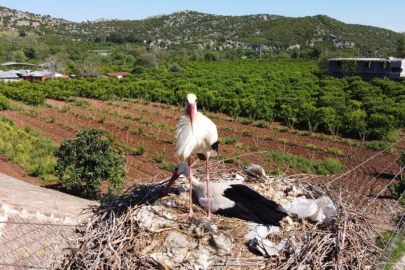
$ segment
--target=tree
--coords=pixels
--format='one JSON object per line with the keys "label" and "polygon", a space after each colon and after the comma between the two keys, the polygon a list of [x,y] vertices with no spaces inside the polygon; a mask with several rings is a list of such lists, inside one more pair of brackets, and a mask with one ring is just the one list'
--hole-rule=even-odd
{"label": "tree", "polygon": [[61,62],[59,62],[57,58],[54,56],[52,55],[45,59],[45,62],[44,67],[50,71],[52,73],[61,72],[61,73],[65,72],[65,70]]}
{"label": "tree", "polygon": [[120,188],[124,181],[126,174],[122,155],[110,147],[111,142],[100,137],[106,132],[98,129],[83,128],[77,132],[77,139],[70,138],[62,141],[60,148],[56,151],[55,155],[58,159],[55,169],[58,177],[66,186],[68,190],[77,188],[82,192],[84,196],[94,199],[100,197],[99,193],[102,181],[107,181],[111,182],[110,191],[115,188]]}
{"label": "tree", "polygon": [[396,43],[396,56],[400,58],[404,58],[405,56],[405,33],[401,33],[403,34],[400,34],[398,39]]}
{"label": "tree", "polygon": [[155,55],[155,54],[148,53],[143,55],[137,60],[136,65],[139,65],[148,68],[157,68],[158,66],[158,61]]}
{"label": "tree", "polygon": [[31,47],[27,48],[26,47],[23,51],[25,55],[28,59],[37,59],[37,54],[35,48]]}
{"label": "tree", "polygon": [[345,60],[343,61],[342,62],[342,72],[344,77],[350,77],[357,76],[358,74],[358,62],[357,60],[353,61],[349,60]]}
{"label": "tree", "polygon": [[99,74],[100,73],[99,69],[99,64],[93,61],[85,60],[79,67],[79,75],[85,77],[97,77]]}

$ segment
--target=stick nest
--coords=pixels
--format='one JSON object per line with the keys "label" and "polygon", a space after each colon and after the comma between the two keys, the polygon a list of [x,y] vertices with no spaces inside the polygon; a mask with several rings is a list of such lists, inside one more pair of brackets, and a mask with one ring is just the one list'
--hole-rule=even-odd
{"label": "stick nest", "polygon": [[[376,269],[383,252],[375,244],[375,240],[379,235],[374,224],[365,216],[346,206],[337,191],[322,186],[280,177],[274,178],[268,177],[258,168],[248,171],[236,168],[226,168],[224,164],[216,163],[212,165],[211,176],[212,180],[231,180],[241,176],[245,178],[245,184],[256,190],[264,196],[281,204],[289,202],[296,197],[318,198],[325,195],[332,199],[337,209],[337,217],[324,224],[291,216],[282,221],[279,234],[268,236],[268,240],[276,244],[282,243],[283,247],[277,256],[264,256],[249,247],[249,241],[244,237],[249,231],[245,221],[214,215],[214,219],[210,222],[205,219],[206,211],[194,202],[195,217],[186,221],[184,215],[188,209],[188,201],[187,192],[162,198],[162,193],[165,182],[137,185],[128,190],[123,196],[113,198],[100,206],[89,209],[93,213],[87,222],[76,228],[76,236],[62,263],[54,268],[59,269],[284,269],[310,270],[315,269]],[[193,170],[197,176],[202,176],[203,172],[197,168]]]}

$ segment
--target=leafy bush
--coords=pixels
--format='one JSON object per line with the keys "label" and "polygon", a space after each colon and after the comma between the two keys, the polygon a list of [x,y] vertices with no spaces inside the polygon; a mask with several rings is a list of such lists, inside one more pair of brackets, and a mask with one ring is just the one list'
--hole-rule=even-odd
{"label": "leafy bush", "polygon": [[70,138],[63,140],[59,148],[54,154],[58,159],[55,169],[58,177],[66,186],[67,190],[78,188],[86,197],[95,199],[100,197],[100,190],[102,181],[107,181],[111,182],[110,191],[114,188],[120,188],[124,181],[126,174],[122,155],[111,148],[110,147],[111,142],[100,137],[106,132],[99,129],[84,128],[76,132],[77,139]]}
{"label": "leafy bush", "polygon": [[178,72],[182,73],[184,72],[184,68],[180,67],[178,64],[174,63],[175,64],[170,65],[168,69],[169,72]]}
{"label": "leafy bush", "polygon": [[6,110],[10,108],[11,105],[10,102],[4,95],[0,94],[0,111],[2,110]]}
{"label": "leafy bush", "polygon": [[267,125],[264,121],[260,121],[256,123],[255,126],[261,128],[266,128],[267,126]]}

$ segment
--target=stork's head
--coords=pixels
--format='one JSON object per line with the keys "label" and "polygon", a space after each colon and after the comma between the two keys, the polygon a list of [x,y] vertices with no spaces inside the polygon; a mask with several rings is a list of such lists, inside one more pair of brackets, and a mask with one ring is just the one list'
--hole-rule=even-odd
{"label": "stork's head", "polygon": [[193,124],[194,114],[197,110],[197,101],[196,103],[197,98],[195,94],[190,93],[190,94],[187,95],[186,100],[185,113],[189,115],[192,129],[193,131]]}
{"label": "stork's head", "polygon": [[180,175],[184,175],[187,178],[189,178],[189,168],[187,164],[183,163],[180,163],[175,167],[174,172],[165,189],[162,194],[166,194],[170,187],[174,182],[174,181],[180,177]]}

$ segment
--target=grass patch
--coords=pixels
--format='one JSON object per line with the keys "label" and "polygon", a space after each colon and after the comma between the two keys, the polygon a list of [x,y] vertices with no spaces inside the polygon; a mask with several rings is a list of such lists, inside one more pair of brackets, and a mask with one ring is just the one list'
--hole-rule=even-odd
{"label": "grass patch", "polygon": [[294,168],[306,173],[313,174],[319,174],[321,175],[332,174],[340,172],[343,170],[343,166],[337,159],[329,158],[324,161],[319,161],[308,159],[298,156],[290,154],[281,153],[281,152],[276,151],[274,152],[268,152],[263,154],[265,157],[266,161],[274,162],[276,163],[285,164],[292,168]]}
{"label": "grass patch", "polygon": [[319,151],[324,151],[326,150],[314,144],[307,144],[305,147],[308,149]]}
{"label": "grass patch", "polygon": [[290,130],[288,129],[290,128],[286,127],[275,126],[274,129],[278,132],[287,132]]}
{"label": "grass patch", "polygon": [[218,141],[220,144],[234,144],[236,142],[236,138],[224,137],[225,138],[219,138]]}
{"label": "grass patch", "polygon": [[143,155],[146,151],[146,147],[143,145],[139,146],[139,148],[132,147],[125,144],[121,143],[117,141],[114,144],[117,146],[127,150],[128,151],[132,154],[135,155]]}
{"label": "grass patch", "polygon": [[258,121],[260,122],[257,122],[254,126],[261,128],[267,128],[268,127],[266,123],[267,122],[262,121]]}
{"label": "grass patch", "polygon": [[284,171],[278,168],[277,168],[273,170],[266,170],[266,173],[270,175],[275,175],[275,176],[279,175],[283,175],[284,173]]}
{"label": "grass patch", "polygon": [[343,157],[347,155],[342,151],[342,150],[337,147],[333,147],[331,148],[325,152],[333,154],[337,156],[341,156]]}
{"label": "grass patch", "polygon": [[[379,248],[383,249],[387,246],[386,250],[391,253],[388,256],[387,262],[385,266],[384,270],[392,270],[396,262],[400,260],[405,253],[404,233],[394,233],[390,231],[386,231],[381,233],[381,237],[378,238],[376,244]],[[390,241],[390,243],[387,242]]]}
{"label": "grass patch", "polygon": [[159,152],[156,156],[151,156],[152,159],[157,163],[164,163],[165,159],[167,155],[167,152],[164,148],[163,150],[160,154]]}
{"label": "grass patch", "polygon": [[[369,149],[375,150],[377,151],[381,151],[388,147],[391,144],[387,144],[383,142],[377,141],[375,142],[365,142],[364,141],[363,146]],[[394,148],[393,147],[389,150],[393,151]]]}
{"label": "grass patch", "polygon": [[72,105],[76,107],[85,108],[89,106],[90,104],[90,103],[84,100],[80,100],[74,99],[73,100],[69,100],[69,101]]}
{"label": "grass patch", "polygon": [[171,170],[175,168],[176,166],[176,164],[172,163],[163,163],[162,167],[161,168],[161,169],[166,170]]}
{"label": "grass patch", "polygon": [[252,120],[248,119],[241,119],[240,122],[241,124],[246,125],[250,125],[254,122]]}
{"label": "grass patch", "polygon": [[13,122],[6,118],[2,117],[0,119],[0,153],[16,164],[17,164],[27,171],[28,175],[41,178],[45,183],[55,181],[57,180],[54,169],[56,162],[56,157],[52,156],[58,146],[49,139],[42,136],[38,133],[31,131],[29,126],[23,129],[15,126]]}

